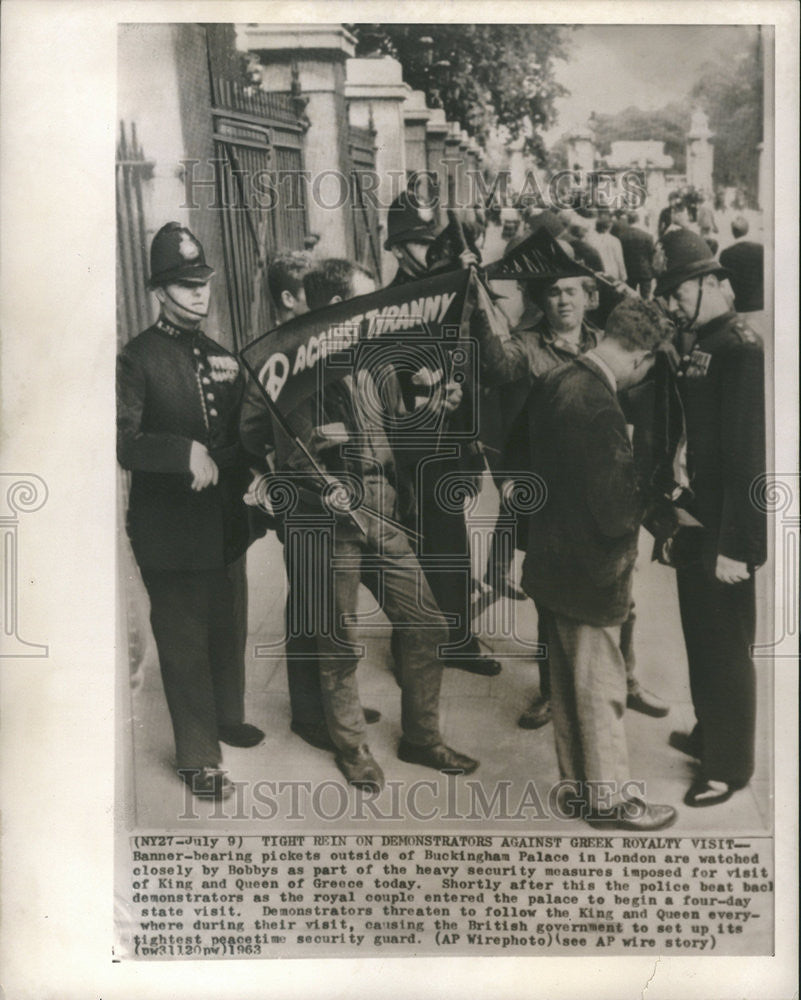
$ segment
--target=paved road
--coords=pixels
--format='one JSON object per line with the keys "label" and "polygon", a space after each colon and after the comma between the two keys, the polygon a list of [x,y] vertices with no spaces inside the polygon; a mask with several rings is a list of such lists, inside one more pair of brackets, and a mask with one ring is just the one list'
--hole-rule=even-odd
{"label": "paved road", "polygon": [[[448,669],[444,678],[442,702],[443,731],[450,744],[482,760],[472,785],[462,778],[449,787],[447,779],[430,770],[402,763],[395,756],[400,730],[400,695],[388,666],[388,633],[366,636],[367,651],[358,671],[363,703],[381,709],[384,718],[369,730],[370,746],[391,784],[378,800],[380,817],[370,820],[372,829],[406,829],[415,822],[410,810],[423,814],[439,805],[441,828],[465,831],[481,828],[481,815],[494,808],[497,829],[573,830],[584,826],[580,821],[555,819],[548,811],[548,789],[558,778],[551,726],[532,733],[518,728],[515,721],[537,684],[536,662],[524,645],[536,639],[536,613],[531,602],[500,601],[487,610],[476,623],[483,641],[504,664],[498,678],[479,677]],[[347,818],[358,805],[356,791],[345,787],[331,755],[311,748],[289,731],[288,700],[281,644],[285,579],[279,541],[272,533],[251,547],[248,558],[250,604],[247,718],[267,731],[265,743],[249,751],[224,747],[225,763],[233,780],[244,783],[238,797],[220,806],[188,801],[172,769],[172,737],[158,672],[151,663],[134,693],[123,692],[123,713],[129,696],[133,722],[132,758],[128,773],[139,828],[163,829],[184,826],[183,816],[232,821],[241,830],[265,828],[258,811],[259,782],[308,782],[322,790],[318,803],[324,816],[340,814],[339,798],[348,803],[346,818],[336,820],[336,829],[361,827]],[[679,831],[758,833],[770,828],[770,772],[768,756],[770,677],[767,661],[759,664],[758,769],[753,784],[723,805],[708,810],[689,810],[680,802],[692,776],[692,762],[666,745],[670,729],[690,729],[692,717],[673,573],[650,561],[650,537],[643,531],[635,581],[638,615],[635,641],[640,682],[672,703],[668,718],[656,720],[629,712],[626,719],[632,776],[645,781],[649,798],[680,806]],[[289,820],[287,794],[269,828],[299,831],[331,827],[319,815]],[[497,495],[487,479],[476,514],[487,519],[497,508]],[[759,592],[764,602],[768,577],[763,569]],[[272,647],[267,656],[254,656],[256,647]],[[480,791],[490,803],[496,794],[496,806],[484,807]],[[373,600],[363,592],[363,609]],[[447,819],[449,800],[452,816],[472,817]]]}

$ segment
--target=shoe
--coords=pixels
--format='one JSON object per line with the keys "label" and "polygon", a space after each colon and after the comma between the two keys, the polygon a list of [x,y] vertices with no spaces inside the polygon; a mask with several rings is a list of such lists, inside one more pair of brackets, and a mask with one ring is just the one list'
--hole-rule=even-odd
{"label": "shoe", "polygon": [[475,656],[471,658],[447,660],[443,663],[446,668],[456,669],[475,674],[485,676],[497,676],[501,671],[501,664],[496,660],[492,658],[483,656]]}
{"label": "shoe", "polygon": [[423,747],[401,740],[398,750],[398,758],[403,761],[432,768],[442,772],[457,772],[465,774],[472,774],[479,766],[479,761],[458,752],[441,743]]}
{"label": "shoe", "polygon": [[551,720],[551,708],[549,699],[537,696],[532,702],[528,709],[522,713],[518,720],[518,726],[525,729],[531,730],[535,730],[548,724]]}
{"label": "shoe", "polygon": [[353,751],[337,751],[335,760],[338,766],[346,778],[349,784],[362,789],[378,792],[384,787],[384,775],[382,770],[371,754],[368,745],[364,744]]}
{"label": "shoe", "polygon": [[634,690],[629,692],[627,696],[627,708],[655,718],[665,717],[669,712],[669,706],[656,696],[644,689],[638,687]]}
{"label": "shoe", "polygon": [[310,745],[321,750],[335,752],[336,748],[324,724],[316,725],[305,725],[292,721],[290,724],[290,730]]}
{"label": "shoe", "polygon": [[694,734],[694,732],[689,734],[678,731],[672,731],[669,736],[668,741],[669,746],[690,757],[700,760],[702,756],[700,741]]}
{"label": "shoe", "polygon": [[366,724],[374,724],[381,720],[381,712],[375,709],[364,707],[363,712]]}
{"label": "shoe", "polygon": [[690,807],[703,807],[712,806],[727,801],[738,788],[723,782],[700,779],[693,783],[684,798],[684,804]]}
{"label": "shoe", "polygon": [[199,798],[218,801],[229,798],[234,793],[234,787],[227,777],[226,772],[219,768],[203,767],[201,768],[184,768],[178,769],[178,773],[181,778],[189,787],[193,794]]}
{"label": "shoe", "polygon": [[264,740],[266,733],[251,724],[241,723],[234,725],[218,725],[217,730],[219,740],[231,746],[245,748],[256,746]]}
{"label": "shoe", "polygon": [[677,810],[669,805],[647,803],[640,799],[634,798],[623,801],[611,809],[603,812],[591,813],[586,816],[587,822],[595,828],[609,828],[642,832],[656,831],[672,825],[677,817]]}
{"label": "shoe", "polygon": [[486,585],[491,588],[494,592],[500,596],[519,601],[523,601],[527,599],[525,592],[520,588],[508,577],[502,577],[493,584],[489,581],[485,581]]}

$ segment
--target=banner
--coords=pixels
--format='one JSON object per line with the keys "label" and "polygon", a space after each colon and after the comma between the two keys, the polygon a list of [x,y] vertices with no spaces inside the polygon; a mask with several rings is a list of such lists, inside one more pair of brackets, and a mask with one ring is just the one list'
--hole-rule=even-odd
{"label": "banner", "polygon": [[[473,279],[471,270],[457,270],[386,289],[311,312],[267,333],[244,348],[240,354],[244,364],[278,410],[285,415],[324,385],[340,379],[354,369],[346,363],[344,353],[362,342],[402,335],[404,339],[425,339],[433,342],[458,337],[464,316],[467,292]],[[342,355],[343,363],[338,363],[337,354]]]}
{"label": "banner", "polygon": [[543,227],[538,230],[507,251],[500,259],[488,265],[486,269],[487,278],[495,280],[513,279],[529,275],[547,278],[560,278],[578,276],[595,277],[595,272],[571,258],[557,240]]}

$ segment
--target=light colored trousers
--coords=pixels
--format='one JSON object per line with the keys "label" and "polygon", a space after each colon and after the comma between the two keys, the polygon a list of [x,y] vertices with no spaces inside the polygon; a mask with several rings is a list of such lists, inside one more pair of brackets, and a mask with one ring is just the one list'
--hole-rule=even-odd
{"label": "light colored trousers", "polygon": [[621,791],[630,779],[627,747],[623,722],[627,694],[626,667],[620,648],[620,626],[601,627],[585,624],[553,613],[549,625],[549,652],[551,683],[551,707],[558,762],[562,779],[588,784],[582,789],[591,810],[619,802],[624,796]]}

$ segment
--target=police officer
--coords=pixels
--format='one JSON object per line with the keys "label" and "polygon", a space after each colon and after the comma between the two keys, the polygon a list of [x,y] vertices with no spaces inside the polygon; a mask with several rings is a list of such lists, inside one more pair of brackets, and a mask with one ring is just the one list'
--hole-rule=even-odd
{"label": "police officer", "polygon": [[[422,560],[427,579],[439,607],[453,623],[450,628],[450,652],[445,659],[445,666],[492,677],[500,673],[501,665],[496,659],[481,655],[478,640],[472,632],[470,621],[471,577],[468,536],[463,511],[444,508],[435,497],[435,485],[443,476],[453,473],[475,474],[484,470],[484,462],[479,452],[425,462],[422,472],[423,479],[418,498],[418,516],[423,538],[421,552],[431,561]],[[421,279],[430,273],[432,245],[441,246],[434,208],[417,200],[412,193],[402,192],[390,206],[388,214],[388,233],[384,249],[391,250],[398,262],[398,271],[391,285],[396,286]],[[415,392],[413,380],[400,374],[400,382],[408,410],[413,409]],[[479,262],[474,249],[462,247],[453,264],[466,267]],[[466,397],[458,410],[449,417],[449,425],[453,427],[464,418],[469,402]],[[446,265],[441,259],[436,266],[441,270]],[[438,355],[430,367],[437,368]],[[393,652],[398,644],[393,634]],[[443,561],[448,563],[448,568],[439,568]]]}
{"label": "police officer", "polygon": [[117,360],[117,454],[121,465],[132,472],[127,528],[151,603],[151,622],[175,739],[177,773],[200,798],[226,799],[234,790],[221,767],[220,741],[239,747],[255,746],[265,733],[243,721],[246,626],[245,552],[248,544],[248,521],[242,497],[248,481],[247,461],[239,446],[238,419],[244,381],[237,359],[200,330],[208,311],[212,270],[206,263],[202,246],[188,229],[171,221],[154,236],[150,258],[150,284],[161,306],[158,321],[127,344]]}
{"label": "police officer", "polygon": [[749,653],[755,634],[755,569],[766,560],[766,518],[752,499],[752,484],[765,470],[764,356],[761,340],[730,307],[731,297],[725,271],[712,256],[702,236],[682,228],[664,234],[665,269],[658,278],[655,294],[663,300],[680,329],[678,348],[681,358],[676,377],[686,419],[686,452],[677,454],[677,466],[684,469],[691,493],[684,507],[699,524],[681,528],[671,544],[670,559],[676,567],[681,618],[688,658],[691,690],[697,723],[691,734],[672,733],[670,744],[700,760],[700,772],[684,798],[687,806],[709,806],[724,801],[749,782],[754,766],[755,704],[755,672]]}

